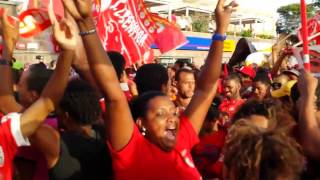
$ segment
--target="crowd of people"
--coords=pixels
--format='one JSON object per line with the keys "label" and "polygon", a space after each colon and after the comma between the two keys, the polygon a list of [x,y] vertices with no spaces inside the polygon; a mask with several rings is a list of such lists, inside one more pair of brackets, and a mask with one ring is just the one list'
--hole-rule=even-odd
{"label": "crowd of people", "polygon": [[303,70],[280,68],[284,56],[281,49],[274,48],[274,68],[251,66],[232,67],[222,64],[224,35],[230,22],[231,15],[238,6],[234,1],[225,6],[225,0],[219,0],[215,11],[216,29],[211,46],[204,65],[199,69],[186,62],[178,61],[171,67],[165,67],[160,64],[144,64],[135,72],[125,67],[125,58],[118,52],[104,50],[100,42],[91,13],[91,0],[63,0],[66,12],[65,19],[57,20],[51,7],[49,11],[53,34],[61,50],[55,69],[50,69],[42,62],[31,65],[19,73],[13,73],[12,63],[14,46],[19,37],[18,25],[12,25],[5,12],[1,19],[1,33],[4,47],[0,64],[0,109],[2,117],[0,127],[0,179],[7,180],[15,179],[42,180],[51,179],[55,180],[108,179],[217,179],[232,180],[319,179],[320,155],[320,121],[318,80],[308,71]]}

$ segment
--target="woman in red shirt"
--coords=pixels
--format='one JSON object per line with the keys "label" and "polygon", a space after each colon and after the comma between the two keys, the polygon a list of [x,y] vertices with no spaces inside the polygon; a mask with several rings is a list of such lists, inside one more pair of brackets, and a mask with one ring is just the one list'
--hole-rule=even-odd
{"label": "woman in red shirt", "polygon": [[[225,0],[219,0],[216,10],[216,19],[217,29],[216,33],[213,37],[213,41],[204,67],[198,80],[198,83],[193,97],[189,105],[181,116],[177,113],[177,109],[169,97],[157,92],[150,92],[140,96],[133,104],[133,118],[127,101],[121,89],[113,67],[100,42],[99,36],[95,32],[95,25],[91,13],[91,0],[79,1],[65,1],[65,6],[78,24],[92,73],[104,96],[107,102],[107,114],[106,124],[108,135],[108,142],[112,151],[113,165],[116,179],[200,179],[201,177],[194,165],[190,153],[191,147],[198,142],[197,136],[212,100],[216,93],[216,83],[220,75],[220,71],[223,48],[224,35],[227,30],[230,20],[230,16],[235,9],[237,4],[233,2],[228,6],[224,6]],[[125,2],[117,1],[115,6],[122,7],[120,4]],[[136,121],[136,126],[134,123],[134,118]]]}

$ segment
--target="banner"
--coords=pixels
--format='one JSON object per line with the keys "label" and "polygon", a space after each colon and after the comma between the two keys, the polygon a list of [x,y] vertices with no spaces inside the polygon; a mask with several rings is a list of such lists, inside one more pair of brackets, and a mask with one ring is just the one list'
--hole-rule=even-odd
{"label": "banner", "polygon": [[21,37],[25,38],[31,37],[43,31],[49,27],[51,26],[51,24],[47,11],[39,9],[28,9],[20,14],[18,18],[19,18],[20,22],[19,27],[20,25],[19,31]]}
{"label": "banner", "polygon": [[[307,21],[308,37],[309,37],[316,34],[316,33],[320,32],[320,14],[317,14],[317,15]],[[311,41],[315,40],[317,45],[319,45],[320,43],[320,36],[319,36],[317,37],[316,37],[310,40]],[[300,28],[298,32],[298,37],[301,42],[302,40],[302,28]]]}
{"label": "banner", "polygon": [[120,52],[125,57],[127,65],[131,65],[138,61],[146,62],[152,62],[153,58],[152,54],[151,44],[156,42],[162,53],[166,52],[181,45],[187,41],[180,30],[168,21],[156,15],[150,13],[145,6],[143,0],[106,0],[100,1],[96,0],[94,3],[94,16],[96,20],[97,28],[102,43],[106,51],[112,50]]}

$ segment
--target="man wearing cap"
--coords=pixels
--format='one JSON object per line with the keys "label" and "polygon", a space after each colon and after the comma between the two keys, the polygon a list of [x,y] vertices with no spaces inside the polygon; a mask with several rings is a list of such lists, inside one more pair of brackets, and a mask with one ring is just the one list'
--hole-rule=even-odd
{"label": "man wearing cap", "polygon": [[236,70],[239,74],[241,81],[241,88],[240,93],[241,97],[248,98],[249,98],[252,93],[252,89],[251,84],[252,86],[252,80],[255,78],[256,74],[255,70],[250,66],[243,66],[239,69],[236,69]]}

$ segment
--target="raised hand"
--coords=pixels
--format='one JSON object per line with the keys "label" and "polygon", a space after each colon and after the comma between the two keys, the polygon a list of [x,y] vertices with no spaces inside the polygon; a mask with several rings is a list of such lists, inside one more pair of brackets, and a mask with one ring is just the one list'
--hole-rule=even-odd
{"label": "raised hand", "polygon": [[53,27],[53,32],[55,40],[56,40],[61,48],[65,50],[75,50],[77,44],[76,31],[76,30],[69,19],[64,19],[59,22],[58,22],[54,13],[53,7],[52,0],[50,0],[50,2],[48,8],[49,17]]}
{"label": "raised hand", "polygon": [[298,80],[298,84],[299,92],[300,92],[302,96],[314,96],[315,94],[318,83],[318,81],[311,73],[304,70],[302,70]]}
{"label": "raised hand", "polygon": [[0,14],[2,14],[2,16],[0,22],[0,32],[3,37],[4,44],[9,51],[13,51],[13,49],[19,37],[19,21],[17,18],[9,17],[11,18],[11,22],[9,19],[8,14],[7,16],[8,10],[9,9],[1,9],[0,12],[1,10]]}
{"label": "raised hand", "polygon": [[92,6],[92,0],[62,0],[64,6],[73,17],[76,21],[82,21],[91,16]]}
{"label": "raised hand", "polygon": [[236,11],[238,4],[234,1],[232,1],[229,5],[225,6],[225,4],[224,6],[225,0],[219,0],[215,10],[215,19],[217,27],[216,31],[218,32],[216,33],[224,34],[227,30],[228,26],[230,22],[230,19],[232,12]]}

